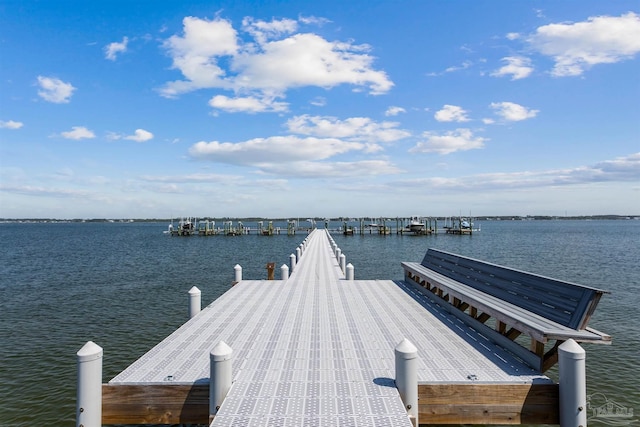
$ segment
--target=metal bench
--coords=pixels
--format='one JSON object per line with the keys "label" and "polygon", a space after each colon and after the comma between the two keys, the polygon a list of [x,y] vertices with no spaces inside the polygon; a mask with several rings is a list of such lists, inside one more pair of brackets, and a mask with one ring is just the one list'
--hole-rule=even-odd
{"label": "metal bench", "polygon": [[[488,337],[516,354],[536,369],[545,371],[557,362],[557,346],[571,337],[578,342],[611,343],[610,336],[587,326],[590,319],[601,297],[606,291],[546,277],[470,258],[430,248],[421,263],[402,262],[406,281],[429,291],[428,296],[468,323],[489,330]],[[516,340],[521,334],[528,335],[531,339],[529,349]],[[545,345],[552,339],[556,343],[545,353]],[[493,330],[486,324],[492,318]]]}

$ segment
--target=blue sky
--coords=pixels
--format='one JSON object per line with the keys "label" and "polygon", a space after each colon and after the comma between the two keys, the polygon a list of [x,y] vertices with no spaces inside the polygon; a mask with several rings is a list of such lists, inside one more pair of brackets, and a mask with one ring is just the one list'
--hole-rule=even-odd
{"label": "blue sky", "polygon": [[640,214],[640,4],[636,1],[387,1],[257,2],[227,1],[38,1],[0,0],[0,217],[109,218],[164,218],[182,216],[277,217],[455,215],[547,215]]}

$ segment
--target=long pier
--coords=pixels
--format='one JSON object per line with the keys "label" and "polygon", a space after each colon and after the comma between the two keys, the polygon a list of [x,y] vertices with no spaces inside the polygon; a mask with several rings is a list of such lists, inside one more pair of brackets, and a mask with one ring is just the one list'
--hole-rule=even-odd
{"label": "long pier", "polygon": [[[291,257],[291,266],[283,265],[281,280],[244,280],[236,265],[236,284],[206,308],[193,308],[190,320],[107,383],[83,378],[83,362],[101,359],[103,349],[89,341],[79,353],[78,425],[89,427],[102,424],[171,424],[186,423],[209,424],[213,426],[403,426],[438,424],[559,424],[559,385],[488,338],[481,328],[473,328],[405,281],[354,279],[354,267],[347,263],[326,230],[314,229]],[[227,381],[213,366],[220,361],[229,366]],[[413,368],[403,372],[402,359],[411,359]],[[230,382],[222,391],[216,381]],[[98,421],[90,422],[98,411]],[[415,381],[416,393],[410,388]]]}

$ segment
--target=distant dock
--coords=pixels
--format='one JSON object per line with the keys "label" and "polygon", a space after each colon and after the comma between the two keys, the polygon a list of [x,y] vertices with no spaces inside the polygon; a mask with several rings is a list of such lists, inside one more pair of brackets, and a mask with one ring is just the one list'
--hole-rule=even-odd
{"label": "distant dock", "polygon": [[[339,221],[339,225],[332,224],[329,220],[324,220],[324,227],[328,232],[349,235],[380,235],[403,234],[421,236],[440,234],[471,235],[480,231],[479,225],[475,224],[472,218],[458,217],[437,218],[429,217],[413,217],[409,218],[355,218]],[[173,220],[164,233],[173,236],[224,236],[259,235],[265,236],[280,235],[294,235],[298,233],[307,233],[317,227],[317,221],[309,219],[303,221],[292,219],[274,226],[274,221],[270,220],[255,221],[251,223],[245,223],[241,220],[223,220],[221,226],[211,219],[200,219],[189,217],[177,220],[175,226]]]}
{"label": "distant dock", "polygon": [[[559,424],[569,427],[582,426],[582,418],[564,396],[565,413],[562,419],[561,387],[501,344],[493,327],[466,322],[429,291],[407,281],[375,280],[355,280],[354,266],[349,264],[327,230],[313,229],[280,269],[280,280],[244,280],[241,266],[235,265],[235,284],[223,295],[201,310],[200,291],[194,287],[189,292],[189,321],[107,383],[101,384],[102,348],[89,341],[78,353],[78,398],[77,425],[92,427],[103,424],[209,424],[213,426],[403,426],[441,424]],[[560,367],[562,380],[573,382],[564,388],[577,403],[586,391],[580,359]]]}

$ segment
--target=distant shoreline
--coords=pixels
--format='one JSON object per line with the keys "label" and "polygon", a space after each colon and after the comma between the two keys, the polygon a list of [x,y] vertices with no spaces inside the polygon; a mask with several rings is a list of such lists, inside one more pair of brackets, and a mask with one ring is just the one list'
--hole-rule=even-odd
{"label": "distant shoreline", "polygon": [[[142,223],[165,223],[178,220],[180,218],[143,218],[121,219],[99,218],[77,218],[69,219],[47,218],[0,218],[0,223]],[[570,216],[557,216],[535,215],[520,216],[506,215],[493,215],[489,216],[476,216],[471,218],[476,221],[517,221],[540,220],[640,220],[640,215],[592,215]],[[249,217],[240,218],[220,217],[198,217],[197,220],[232,221],[254,222],[263,221],[287,221],[293,218],[271,218]],[[318,222],[328,221],[333,222],[341,222],[346,221],[351,222],[358,221],[363,218],[323,218],[315,217],[314,220]],[[444,220],[451,217],[435,216],[437,217],[424,217],[444,221]],[[377,220],[380,218],[365,217],[364,220]],[[384,217],[388,220],[395,220],[397,217]]]}

